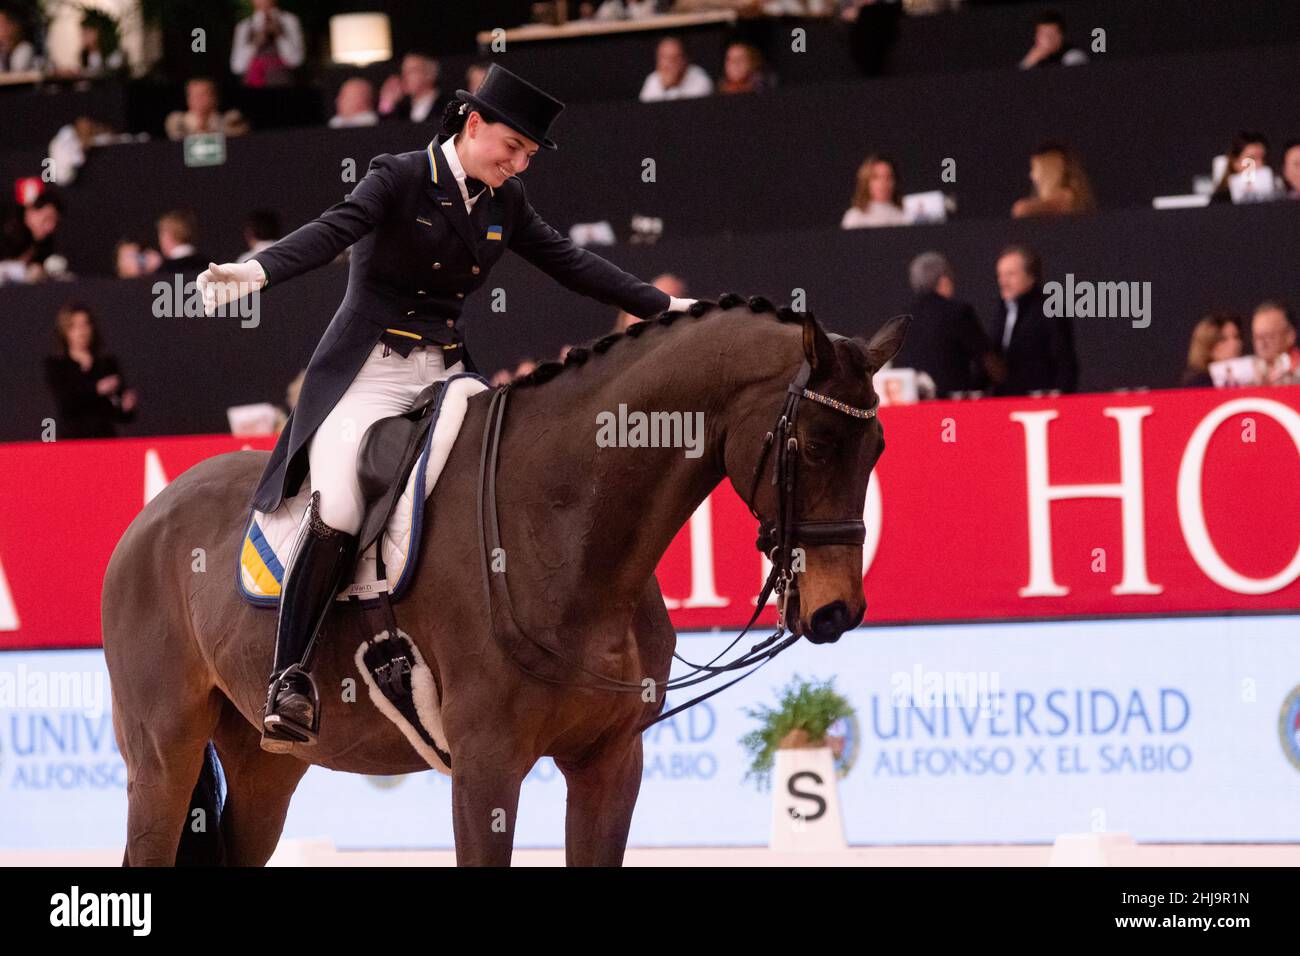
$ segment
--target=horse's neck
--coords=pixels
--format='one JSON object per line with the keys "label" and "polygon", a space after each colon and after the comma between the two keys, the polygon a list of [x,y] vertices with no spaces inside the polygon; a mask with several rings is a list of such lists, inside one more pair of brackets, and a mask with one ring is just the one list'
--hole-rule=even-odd
{"label": "horse's neck", "polygon": [[[731,417],[739,413],[732,400],[739,385],[772,375],[759,370],[749,340],[742,345],[736,336],[749,333],[764,341],[778,332],[753,320],[746,329],[728,328],[726,317],[715,317],[684,328],[650,329],[643,340],[615,343],[621,353],[595,356],[579,369],[567,369],[550,383],[514,392],[501,450],[501,468],[512,476],[510,502],[502,498],[503,539],[511,532],[542,552],[534,563],[537,584],[556,595],[576,595],[590,604],[594,595],[611,606],[635,606],[646,582],[679,529],[724,476],[721,446]],[[633,412],[680,412],[684,438],[689,415],[692,427],[703,425],[694,447],[601,447],[597,440],[603,424],[605,438],[635,439]],[[574,608],[555,607],[557,617],[574,613]]]}

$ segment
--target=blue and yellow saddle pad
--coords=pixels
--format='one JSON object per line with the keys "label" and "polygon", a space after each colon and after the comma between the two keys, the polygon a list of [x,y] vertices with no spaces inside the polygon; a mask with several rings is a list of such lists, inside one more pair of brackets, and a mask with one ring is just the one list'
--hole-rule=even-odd
{"label": "blue and yellow saddle pad", "polygon": [[[386,589],[377,572],[376,548],[382,546],[387,591],[394,600],[401,597],[413,577],[421,534],[424,505],[448,458],[465,415],[469,398],[489,387],[486,380],[474,373],[461,373],[449,376],[431,414],[435,417],[420,456],[393,511],[383,535],[358,558],[352,585],[338,595],[338,600],[346,600],[348,595]],[[285,499],[271,515],[251,509],[238,559],[237,586],[242,598],[257,606],[278,607],[286,568],[290,566],[291,554],[310,500],[310,474],[295,497]]]}

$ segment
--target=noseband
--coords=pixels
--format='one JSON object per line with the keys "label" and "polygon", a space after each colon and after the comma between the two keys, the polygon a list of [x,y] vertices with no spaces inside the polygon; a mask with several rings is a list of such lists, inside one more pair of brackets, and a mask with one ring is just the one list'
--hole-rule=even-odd
{"label": "noseband", "polygon": [[[812,369],[806,359],[789,387],[778,422],[765,436],[764,445],[755,466],[747,507],[761,525],[756,547],[773,563],[750,620],[727,647],[706,664],[694,665],[674,651],[673,656],[693,670],[689,673],[654,685],[665,693],[706,681],[720,674],[748,668],[737,677],[662,714],[640,726],[637,733],[715,695],[742,680],[799,639],[799,634],[785,635],[789,597],[798,591],[792,569],[795,542],[809,546],[837,544],[863,546],[866,528],[860,516],[845,520],[794,521],[798,447],[795,431],[800,403],[807,399],[864,421],[876,417],[877,406],[858,408],[806,388]],[[494,571],[488,556],[501,548],[496,496],[496,476],[502,426],[511,385],[496,388],[489,400],[481,449],[477,509],[487,628],[504,652],[522,671],[544,682],[585,689],[643,694],[647,688],[643,683],[613,679],[593,671],[534,638],[521,627],[514,612],[505,571]],[[500,575],[505,619],[516,634],[568,668],[591,675],[597,682],[564,681],[537,673],[516,656],[512,642],[499,638],[493,611],[493,575]],[[718,666],[717,662],[749,632],[775,591],[778,603],[778,625],[773,634],[736,659]],[[774,444],[777,448],[771,480],[776,489],[777,513],[771,521],[762,519],[753,504],[763,466]],[[844,337],[828,332],[832,340]]]}
{"label": "noseband", "polygon": [[[768,558],[773,567],[769,580],[773,585],[778,600],[778,628],[785,628],[788,602],[792,594],[797,592],[792,566],[795,546],[844,545],[862,547],[865,540],[865,525],[860,515],[843,519],[795,521],[794,517],[798,469],[797,417],[801,401],[807,399],[861,420],[876,418],[878,403],[869,408],[859,408],[806,388],[812,369],[806,359],[794,381],[789,385],[783,409],[774,428],[766,433],[763,448],[754,468],[747,504],[752,516],[760,522],[756,548]],[[755,507],[756,494],[763,466],[774,444],[777,448],[770,483],[774,486],[777,509],[775,518],[764,520]]]}

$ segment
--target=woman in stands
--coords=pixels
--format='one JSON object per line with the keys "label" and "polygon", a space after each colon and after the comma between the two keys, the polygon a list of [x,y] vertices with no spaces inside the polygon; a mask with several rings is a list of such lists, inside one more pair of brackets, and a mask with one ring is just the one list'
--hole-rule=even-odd
{"label": "woman in stands", "polygon": [[111,438],[117,435],[116,424],[134,420],[137,400],[136,393],[125,385],[116,357],[105,352],[89,307],[72,301],[60,308],[57,316],[55,353],[45,360],[45,379],[58,407],[57,438]]}
{"label": "woman in stands", "polygon": [[1200,321],[1193,330],[1188,355],[1187,366],[1182,377],[1181,384],[1186,387],[1211,387],[1213,383],[1208,369],[1209,363],[1241,357],[1243,353],[1243,341],[1241,333],[1243,319],[1232,311],[1212,312]]}
{"label": "woman in stands", "polygon": [[494,63],[475,94],[460,89],[443,116],[444,132],[419,151],[375,156],[365,177],[345,200],[244,263],[213,264],[198,280],[209,313],[234,297],[284,282],[328,262],[352,245],[347,294],[309,363],[299,402],[279,440],[252,499],[252,508],[269,514],[298,491],[305,473],[310,475],[310,511],[283,586],[262,745],[275,753],[315,739],[317,727],[316,691],[307,672],[312,641],[333,598],[351,568],[365,511],[357,474],[357,452],[366,428],[377,419],[402,413],[425,387],[458,372],[475,371],[458,328],[465,297],[483,285],[507,247],[569,288],[639,316],[688,307],[693,300],[673,298],[560,235],[534,212],[518,177],[541,147],[556,149],[547,132],[564,104]]}
{"label": "woman in stands", "polygon": [[1011,213],[1014,218],[1048,215],[1072,215],[1094,211],[1095,205],[1089,181],[1078,157],[1066,146],[1048,142],[1031,154],[1030,177],[1034,187],[1034,195],[1019,200],[1013,205]]}
{"label": "woman in stands", "polygon": [[842,217],[841,228],[845,229],[886,226],[909,225],[911,221],[904,211],[900,200],[895,164],[892,160],[878,154],[871,154],[863,162],[858,170],[852,204]]}

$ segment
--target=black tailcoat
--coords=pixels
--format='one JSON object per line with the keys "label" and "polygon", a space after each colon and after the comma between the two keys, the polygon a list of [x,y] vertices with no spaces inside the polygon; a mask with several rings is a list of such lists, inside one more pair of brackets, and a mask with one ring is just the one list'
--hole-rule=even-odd
{"label": "black tailcoat", "polygon": [[[365,176],[345,200],[256,255],[272,287],[329,262],[352,245],[347,294],[310,359],[297,407],[283,430],[250,503],[261,512],[275,511],[283,497],[296,494],[308,469],[307,450],[311,436],[342,397],[387,327],[413,332],[444,345],[462,342],[458,325],[465,297],[483,285],[507,247],[570,289],[643,318],[668,308],[668,295],[579,246],[542,221],[528,201],[517,176],[481,196],[469,214],[442,149],[444,137],[439,135],[425,150],[375,156]],[[466,351],[465,368],[476,371]]]}

